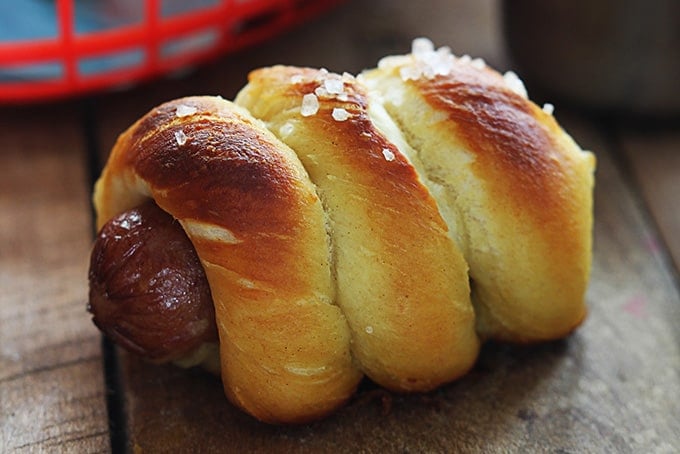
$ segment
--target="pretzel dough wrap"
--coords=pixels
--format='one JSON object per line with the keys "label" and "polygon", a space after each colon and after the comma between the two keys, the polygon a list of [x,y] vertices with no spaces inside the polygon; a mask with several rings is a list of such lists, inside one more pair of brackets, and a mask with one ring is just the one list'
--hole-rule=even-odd
{"label": "pretzel dough wrap", "polygon": [[467,265],[451,236],[434,200],[406,155],[407,151],[398,133],[387,136],[370,115],[371,102],[364,89],[352,76],[333,74],[320,70],[279,66],[251,72],[247,86],[240,92],[235,101],[261,120],[297,153],[317,187],[329,219],[336,271],[338,304],[347,318],[352,334],[354,356],[364,372],[383,387],[398,391],[426,391],[461,376],[473,366],[480,345],[474,329],[474,314],[469,297]]}
{"label": "pretzel dough wrap", "polygon": [[[98,229],[114,216],[150,199],[180,222],[203,265],[214,303],[220,347],[222,381],[229,400],[265,422],[302,422],[317,419],[343,404],[354,391],[363,372],[381,386],[397,391],[427,391],[461,376],[473,366],[483,340],[534,342],[564,337],[586,317],[585,297],[591,261],[592,197],[595,161],[593,154],[580,149],[546,110],[530,102],[516,76],[502,76],[478,60],[455,57],[445,48],[435,50],[429,40],[415,40],[412,54],[382,59],[377,68],[355,77],[306,68],[278,66],[254,71],[233,104],[220,98],[198,97],[179,99],[156,108],[121,135],[94,190]],[[144,324],[133,308],[135,324]],[[95,283],[108,278],[94,273]]]}
{"label": "pretzel dough wrap", "polygon": [[380,100],[399,126],[422,162],[425,177],[443,190],[437,192],[443,216],[454,229],[470,269],[472,296],[478,322],[478,331],[482,337],[517,342],[532,342],[563,337],[580,324],[586,315],[585,296],[591,265],[592,196],[595,161],[594,154],[582,150],[559,126],[552,115],[528,100],[522,83],[512,72],[502,76],[479,60],[455,57],[445,48],[435,50],[428,40],[418,39],[410,55],[387,57],[380,62],[377,69],[365,72],[358,78],[369,86],[373,97]]}
{"label": "pretzel dough wrap", "polygon": [[330,270],[325,215],[314,188],[295,154],[246,112],[229,102],[217,97],[192,97],[169,102],[151,111],[121,135],[95,188],[94,198],[98,229],[109,219],[151,197],[163,209],[178,219],[194,246],[205,270],[214,302],[219,333],[223,385],[230,400],[259,419],[269,422],[300,422],[319,418],[341,405],[353,392],[362,375],[351,361],[349,328],[335,301],[335,289]]}

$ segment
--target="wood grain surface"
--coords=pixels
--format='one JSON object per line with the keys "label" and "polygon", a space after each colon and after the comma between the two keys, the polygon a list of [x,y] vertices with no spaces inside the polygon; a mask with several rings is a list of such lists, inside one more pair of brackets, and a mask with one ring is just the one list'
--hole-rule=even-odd
{"label": "wood grain surface", "polygon": [[313,424],[294,427],[269,426],[256,421],[229,405],[218,379],[202,371],[150,365],[104,342],[86,314],[88,253],[92,235],[90,201],[91,184],[118,134],[152,107],[169,99],[192,94],[219,94],[232,99],[251,69],[280,62],[354,72],[374,65],[382,55],[407,52],[413,37],[427,36],[457,53],[483,57],[502,71],[511,67],[498,25],[499,1],[431,0],[427,2],[377,0],[373,2],[350,1],[328,15],[257,48],[223,58],[180,78],[166,78],[121,92],[99,94],[81,102],[60,103],[47,106],[0,107],[0,334],[0,452],[414,452],[680,453],[680,331],[678,186],[680,135],[667,129],[622,127],[614,120],[567,109],[554,99],[557,118],[582,146],[597,155],[593,272],[587,298],[590,312],[587,322],[568,339],[531,347],[486,344],[474,369],[461,380],[425,395],[394,395],[365,381],[351,403],[330,418]]}
{"label": "wood grain surface", "polygon": [[109,437],[100,336],[94,332],[86,314],[88,254],[92,236],[88,181],[85,154],[77,110],[71,104],[35,109],[0,110],[0,134],[2,146],[0,153],[0,314],[0,452],[29,452],[69,450],[73,452],[108,452]]}
{"label": "wood grain surface", "polygon": [[621,133],[621,145],[626,156],[630,161],[629,166],[637,183],[641,186],[644,199],[649,206],[654,220],[663,236],[665,242],[676,269],[680,268],[680,236],[676,234],[680,229],[680,124],[676,129],[649,130],[637,131],[626,130]]}

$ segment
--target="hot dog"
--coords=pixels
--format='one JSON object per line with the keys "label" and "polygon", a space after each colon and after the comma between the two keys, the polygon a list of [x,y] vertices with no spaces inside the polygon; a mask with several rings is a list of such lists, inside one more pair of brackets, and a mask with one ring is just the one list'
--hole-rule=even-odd
{"label": "hot dog", "polygon": [[114,341],[131,352],[153,362],[177,361],[190,355],[205,343],[218,343],[213,304],[208,283],[195,250],[178,223],[151,200],[111,219],[100,231],[93,246],[89,275],[90,288],[88,309],[92,313],[95,325]]}

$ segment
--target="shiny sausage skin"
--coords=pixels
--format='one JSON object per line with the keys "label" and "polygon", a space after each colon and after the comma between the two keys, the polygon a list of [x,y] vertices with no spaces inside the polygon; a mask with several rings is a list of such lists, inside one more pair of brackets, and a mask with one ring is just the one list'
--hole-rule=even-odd
{"label": "shiny sausage skin", "polygon": [[205,342],[218,342],[214,310],[207,279],[194,248],[179,224],[174,218],[159,208],[152,200],[110,220],[99,232],[92,251],[89,273],[89,300],[88,309],[93,315],[94,324],[118,345],[148,360],[159,362],[171,361],[184,357]]}

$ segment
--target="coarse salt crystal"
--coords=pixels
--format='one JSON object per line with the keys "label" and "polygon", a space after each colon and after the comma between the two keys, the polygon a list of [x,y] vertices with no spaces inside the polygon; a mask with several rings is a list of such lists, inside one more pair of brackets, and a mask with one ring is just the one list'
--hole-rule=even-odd
{"label": "coarse salt crystal", "polygon": [[290,135],[294,130],[294,125],[291,123],[287,122],[280,127],[279,130],[280,135],[284,137]]}
{"label": "coarse salt crystal", "polygon": [[174,132],[174,134],[176,141],[178,145],[182,146],[186,143],[187,139],[187,137],[183,131],[184,130],[179,130]]}
{"label": "coarse salt crystal", "polygon": [[348,101],[349,97],[349,96],[347,92],[343,92],[339,94],[338,94],[336,98],[338,100],[343,102]]}
{"label": "coarse salt crystal", "polygon": [[412,43],[412,54],[417,58],[428,54],[434,51],[434,45],[432,41],[427,38],[421,37],[413,40]]}
{"label": "coarse salt crystal", "polygon": [[346,121],[350,116],[349,112],[343,108],[334,108],[332,112],[332,116],[334,120],[339,121]]}
{"label": "coarse salt crystal", "polygon": [[383,148],[382,153],[386,161],[393,161],[395,158],[395,156],[393,152],[387,148]]}
{"label": "coarse salt crystal", "polygon": [[548,114],[551,115],[554,113],[554,105],[550,103],[545,103],[542,108],[543,111]]}
{"label": "coarse salt crystal", "polygon": [[[455,57],[448,46],[443,46],[435,50],[434,45],[428,38],[416,38],[412,43],[412,60],[408,63],[395,60],[396,66],[399,66],[400,76],[404,81],[415,80],[424,77],[428,79],[432,79],[440,75],[449,75],[453,68],[455,63]],[[468,55],[467,60],[471,60]]]}
{"label": "coarse salt crystal", "polygon": [[192,115],[196,113],[197,112],[197,108],[195,107],[182,104],[181,104],[177,106],[176,111],[176,116],[179,117],[184,117]]}
{"label": "coarse salt crystal", "polygon": [[323,86],[329,94],[341,94],[344,90],[344,83],[341,79],[337,78],[329,78],[323,81]]}
{"label": "coarse salt crystal", "polygon": [[486,65],[485,61],[481,58],[474,58],[471,62],[471,64],[474,68],[479,69],[484,69]]}
{"label": "coarse salt crystal", "polygon": [[301,115],[305,117],[309,116],[314,115],[318,112],[319,108],[319,102],[317,96],[314,94],[310,93],[303,96],[301,108]]}
{"label": "coarse salt crystal", "polygon": [[316,81],[321,82],[328,76],[329,72],[326,68],[320,68],[315,79]]}
{"label": "coarse salt crystal", "polygon": [[451,48],[448,46],[442,46],[437,49],[435,53],[439,56],[444,57],[452,57],[453,55]]}
{"label": "coarse salt crystal", "polygon": [[516,93],[526,99],[528,96],[526,89],[521,79],[512,71],[507,71],[503,76],[506,86],[512,91]]}
{"label": "coarse salt crystal", "polygon": [[403,81],[416,80],[420,78],[422,74],[422,71],[416,67],[412,66],[403,66],[399,69],[400,77]]}
{"label": "coarse salt crystal", "polygon": [[402,57],[398,56],[387,56],[383,57],[379,60],[377,65],[379,69],[385,69],[393,67],[398,66],[398,64],[402,59]]}
{"label": "coarse salt crystal", "polygon": [[423,76],[428,79],[433,79],[437,73],[435,67],[429,64],[423,67],[421,71]]}
{"label": "coarse salt crystal", "polygon": [[326,98],[330,97],[330,93],[328,92],[324,86],[320,85],[314,91],[314,93],[317,97],[322,98]]}
{"label": "coarse salt crystal", "polygon": [[435,75],[446,75],[450,73],[453,68],[454,61],[453,60],[450,53],[443,53],[438,50],[431,59],[428,60],[428,66],[430,66],[432,70]]}
{"label": "coarse salt crystal", "polygon": [[373,332],[374,331],[372,326],[366,326],[365,328],[365,332],[368,334],[372,334]]}

